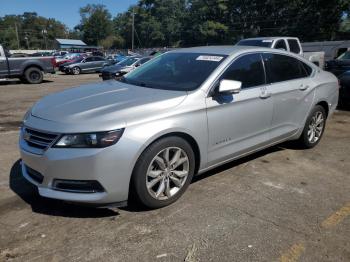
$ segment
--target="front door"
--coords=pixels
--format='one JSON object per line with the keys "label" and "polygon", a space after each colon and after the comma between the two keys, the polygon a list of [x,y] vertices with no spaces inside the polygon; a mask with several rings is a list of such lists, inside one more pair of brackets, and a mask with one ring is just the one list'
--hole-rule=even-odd
{"label": "front door", "polygon": [[208,144],[208,165],[209,165],[247,153],[261,147],[269,142],[269,134],[273,110],[273,103],[269,93],[269,88],[265,83],[265,75],[261,55],[256,53],[244,55],[238,58],[226,69],[217,82],[224,79],[229,80],[242,81],[242,90],[237,94],[227,95],[216,93],[206,99],[207,108],[208,130],[209,135]]}

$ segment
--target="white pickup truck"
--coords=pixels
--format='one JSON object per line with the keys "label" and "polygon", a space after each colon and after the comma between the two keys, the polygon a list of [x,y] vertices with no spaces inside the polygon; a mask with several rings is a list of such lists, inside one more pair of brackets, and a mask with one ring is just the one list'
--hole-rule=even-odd
{"label": "white pickup truck", "polygon": [[285,50],[289,52],[295,53],[303,57],[322,68],[324,68],[325,62],[324,56],[325,56],[324,52],[303,52],[303,50],[299,39],[295,37],[258,37],[256,38],[242,39],[235,45],[246,46],[256,46],[272,48]]}

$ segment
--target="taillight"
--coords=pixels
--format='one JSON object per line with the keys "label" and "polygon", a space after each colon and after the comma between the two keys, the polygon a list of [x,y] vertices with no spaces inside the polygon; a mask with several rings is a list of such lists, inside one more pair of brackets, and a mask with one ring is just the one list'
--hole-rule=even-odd
{"label": "taillight", "polygon": [[51,64],[54,66],[52,67],[56,67],[56,62],[55,57],[52,57],[51,60]]}

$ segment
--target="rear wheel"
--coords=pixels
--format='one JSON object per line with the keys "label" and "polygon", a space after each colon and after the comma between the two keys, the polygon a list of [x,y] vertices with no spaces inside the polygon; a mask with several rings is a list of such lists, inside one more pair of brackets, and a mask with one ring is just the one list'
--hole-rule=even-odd
{"label": "rear wheel", "polygon": [[26,82],[30,84],[38,84],[42,82],[43,80],[43,74],[41,70],[35,67],[31,67],[27,69],[26,70],[24,73],[24,77]]}
{"label": "rear wheel", "polygon": [[133,173],[131,184],[131,197],[135,199],[143,205],[149,208],[159,208],[170,204],[176,201],[184,193],[192,179],[194,172],[195,160],[193,150],[187,141],[179,137],[167,137],[157,141],[148,147],[142,154],[138,160]]}
{"label": "rear wheel", "polygon": [[318,105],[317,104],[311,112],[307,120],[301,136],[298,141],[299,145],[304,148],[312,148],[318,144],[321,139],[323,135],[326,123],[326,114],[325,110],[322,106]]}

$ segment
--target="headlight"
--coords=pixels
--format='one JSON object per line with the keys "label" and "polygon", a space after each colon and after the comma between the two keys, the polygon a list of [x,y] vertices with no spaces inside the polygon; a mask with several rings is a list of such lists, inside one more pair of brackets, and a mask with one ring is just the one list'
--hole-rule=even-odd
{"label": "headlight", "polygon": [[22,120],[23,123],[28,119],[31,113],[32,110],[32,106],[25,114]]}
{"label": "headlight", "polygon": [[60,148],[101,148],[110,146],[118,142],[123,133],[124,129],[120,129],[111,131],[103,132],[89,133],[77,134],[71,134],[63,135],[53,147]]}

